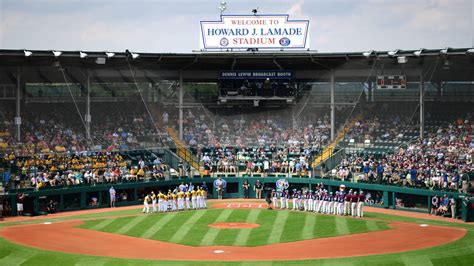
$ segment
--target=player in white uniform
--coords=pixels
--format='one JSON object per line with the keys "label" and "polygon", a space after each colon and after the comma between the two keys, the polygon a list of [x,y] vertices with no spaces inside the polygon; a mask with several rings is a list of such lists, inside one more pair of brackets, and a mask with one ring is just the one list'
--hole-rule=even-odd
{"label": "player in white uniform", "polygon": [[357,213],[357,205],[359,198],[357,195],[357,192],[354,192],[352,197],[351,208],[351,213],[353,217],[356,217]]}
{"label": "player in white uniform", "polygon": [[165,210],[163,202],[164,202],[164,194],[160,191],[162,190],[160,190],[157,195],[158,201],[158,212],[164,212]]}
{"label": "player in white uniform", "polygon": [[338,215],[344,215],[344,202],[345,196],[344,191],[343,193],[341,190],[340,195],[338,202]]}
{"label": "player in white uniform", "polygon": [[273,208],[276,209],[278,208],[277,193],[275,189],[273,189],[271,193],[271,195],[273,203]]}
{"label": "player in white uniform", "polygon": [[308,211],[313,211],[313,210],[314,194],[312,190],[311,189],[309,193],[308,204]]}
{"label": "player in white uniform", "polygon": [[285,207],[285,202],[286,194],[284,190],[283,189],[280,193],[280,209],[284,209]]}
{"label": "player in white uniform", "polygon": [[325,213],[326,211],[326,210],[328,203],[328,199],[329,195],[325,192],[327,191],[325,190],[323,191],[323,195],[321,199],[321,213]]}
{"label": "player in white uniform", "polygon": [[178,200],[177,198],[178,204],[178,209],[179,211],[184,210],[184,199],[185,195],[184,192],[181,191],[181,189],[179,189],[177,194]]}
{"label": "player in white uniform", "polygon": [[326,208],[326,212],[327,214],[331,214],[333,203],[333,192],[330,192],[328,198],[328,202]]}
{"label": "player in white uniform", "polygon": [[207,208],[206,200],[206,196],[207,194],[205,190],[201,188],[200,195],[201,193],[201,199],[200,197],[201,204],[200,202],[201,208]]}
{"label": "player in white uniform", "polygon": [[315,194],[313,202],[313,211],[315,212],[319,212],[320,195],[320,191],[316,191]]}
{"label": "player in white uniform", "polygon": [[149,211],[150,208],[149,207],[150,198],[149,194],[147,194],[144,199],[143,201],[144,205],[144,207],[142,211],[143,213],[147,213],[148,215]]}
{"label": "player in white uniform", "polygon": [[177,211],[178,207],[177,209],[177,195],[174,193],[172,193],[171,196],[171,201],[172,211]]}
{"label": "player in white uniform", "polygon": [[157,212],[157,206],[156,208],[157,198],[153,190],[151,193],[152,207],[152,211],[153,213]]}
{"label": "player in white uniform", "polygon": [[197,191],[193,189],[191,192],[191,197],[192,209],[197,209],[198,206],[197,205],[196,198],[197,200]]}
{"label": "player in white uniform", "polygon": [[186,207],[187,210],[191,209],[191,194],[188,189],[185,193],[185,197]]}
{"label": "player in white uniform", "polygon": [[309,191],[306,192],[306,193],[302,195],[303,205],[303,210],[306,211],[308,210],[308,199]]}
{"label": "player in white uniform", "polygon": [[197,187],[196,200],[196,204],[198,209],[201,209],[202,208],[201,203],[201,190],[199,186]]}
{"label": "player in white uniform", "polygon": [[293,210],[297,210],[298,208],[298,194],[296,190],[297,189],[293,189],[292,199],[293,203]]}
{"label": "player in white uniform", "polygon": [[332,212],[333,214],[337,215],[338,211],[338,206],[340,194],[338,191],[335,194],[335,195],[333,199],[333,207]]}
{"label": "player in white uniform", "polygon": [[350,216],[351,212],[351,204],[352,194],[352,190],[351,188],[346,196],[345,194],[344,211],[344,215]]}
{"label": "player in white uniform", "polygon": [[357,216],[359,217],[363,217],[363,210],[365,199],[365,194],[364,196],[363,191],[360,191],[359,198],[359,200],[357,204]]}

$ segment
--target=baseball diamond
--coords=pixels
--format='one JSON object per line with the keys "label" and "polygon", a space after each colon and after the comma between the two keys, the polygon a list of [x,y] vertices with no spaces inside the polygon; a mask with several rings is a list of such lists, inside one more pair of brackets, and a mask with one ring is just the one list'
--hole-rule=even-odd
{"label": "baseball diamond", "polygon": [[[293,260],[297,260],[303,263],[316,262],[332,262],[331,258],[339,257],[338,262],[344,262],[344,258],[360,254],[353,263],[385,261],[389,265],[414,259],[415,254],[424,254],[425,262],[429,261],[436,265],[444,259],[453,259],[451,252],[453,247],[459,252],[470,249],[472,243],[468,244],[472,235],[472,227],[461,224],[444,222],[425,215],[424,219],[389,215],[380,213],[376,210],[367,214],[369,218],[357,219],[310,213],[279,210],[275,211],[258,208],[259,202],[239,203],[253,208],[238,208],[238,204],[228,201],[226,208],[220,202],[211,202],[212,209],[158,214],[139,214],[139,209],[133,207],[123,211],[104,211],[88,215],[82,211],[45,220],[31,219],[3,224],[0,234],[4,239],[2,245],[6,247],[2,252],[2,261],[6,263],[25,260],[35,264],[44,256],[40,250],[50,250],[46,254],[66,263],[83,263],[94,258],[88,256],[100,256],[117,257],[122,259],[108,259],[104,257],[95,257],[99,262],[138,263],[144,259],[162,260],[181,261],[172,263],[187,264],[183,260],[205,260],[212,264],[213,260],[225,261],[268,260],[275,264],[284,264]],[[206,224],[218,221],[248,221],[265,224],[281,214],[288,217],[278,238],[273,237],[267,232],[274,233],[278,231],[269,226],[250,229],[236,229],[206,228]],[[472,254],[455,258],[461,263],[471,260]],[[14,255],[25,252],[18,244],[32,247],[23,257]],[[316,226],[310,230],[306,227],[308,220],[313,218]],[[181,227],[189,225],[188,221],[192,221],[192,231]],[[348,219],[343,223],[337,222],[335,218]],[[196,219],[192,219],[200,212],[207,212]],[[342,223],[348,228],[336,230]],[[82,257],[66,253],[82,253]],[[446,250],[442,244],[449,244],[450,248]],[[214,234],[211,230],[219,230],[220,234]],[[83,245],[92,241],[97,245]],[[63,241],[65,235],[69,236],[67,242]],[[179,216],[190,217],[184,220]],[[306,225],[303,229],[301,221]],[[349,233],[344,236],[341,232]]]}

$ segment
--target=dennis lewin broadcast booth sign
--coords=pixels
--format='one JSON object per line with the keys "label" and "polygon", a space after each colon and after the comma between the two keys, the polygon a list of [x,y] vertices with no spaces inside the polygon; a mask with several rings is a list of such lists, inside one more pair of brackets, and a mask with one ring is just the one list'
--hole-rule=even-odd
{"label": "dennis lewin broadcast booth sign", "polygon": [[290,48],[305,49],[309,49],[309,37],[308,39],[309,24],[309,20],[289,20],[287,15],[222,15],[220,21],[201,21],[201,49],[246,49],[250,48],[269,49],[285,49]]}

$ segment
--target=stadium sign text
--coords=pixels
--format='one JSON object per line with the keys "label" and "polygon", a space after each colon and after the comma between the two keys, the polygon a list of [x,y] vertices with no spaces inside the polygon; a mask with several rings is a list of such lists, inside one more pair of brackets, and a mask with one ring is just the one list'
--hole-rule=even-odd
{"label": "stadium sign text", "polygon": [[293,71],[285,71],[281,70],[273,71],[263,71],[257,70],[255,71],[221,71],[219,77],[219,79],[267,79],[265,78],[274,79],[291,79],[295,76]]}
{"label": "stadium sign text", "polygon": [[295,49],[305,49],[309,48],[308,32],[309,24],[309,20],[288,20],[288,15],[250,15],[246,16],[230,15],[222,15],[220,21],[201,21],[201,49],[246,49],[250,48],[269,49],[285,49],[290,48]]}

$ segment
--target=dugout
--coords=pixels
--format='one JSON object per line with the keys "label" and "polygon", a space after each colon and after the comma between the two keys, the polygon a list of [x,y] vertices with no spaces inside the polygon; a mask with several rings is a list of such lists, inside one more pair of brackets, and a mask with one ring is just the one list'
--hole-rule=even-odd
{"label": "dugout", "polygon": [[[473,213],[468,207],[461,204],[465,194],[454,192],[441,192],[432,190],[364,183],[356,183],[320,178],[287,178],[290,191],[294,188],[302,189],[303,188],[314,189],[317,185],[322,183],[330,191],[338,191],[341,184],[346,185],[346,191],[350,189],[357,191],[363,190],[365,194],[370,193],[374,201],[373,207],[396,209],[428,213],[431,202],[431,196],[443,194],[456,199],[458,208],[464,220]],[[37,191],[28,192],[25,202],[25,211],[35,215],[42,214],[39,202],[46,202],[46,199],[58,199],[57,211],[65,211],[91,208],[87,203],[87,195],[100,195],[100,207],[109,207],[109,184],[99,184],[93,187],[85,186],[67,189],[44,189]],[[117,206],[122,206],[142,204],[142,195],[151,191],[161,189],[165,191],[178,186],[183,182],[187,183],[192,182],[195,186],[205,181],[209,189],[208,198],[217,198],[216,190],[212,185],[215,179],[211,178],[179,178],[161,181],[154,181],[113,184],[117,194]],[[224,198],[243,198],[244,193],[242,185],[247,178],[250,185],[250,198],[255,198],[255,193],[253,188],[257,179],[266,185],[276,188],[276,182],[281,178],[271,177],[257,178],[253,177],[239,178],[223,177],[229,190],[224,190]],[[12,214],[16,216],[16,193],[8,192],[3,199],[12,203]],[[414,200],[414,204],[408,207],[397,206],[397,197],[406,201]],[[123,191],[127,194],[126,200],[121,200],[120,195]]]}

